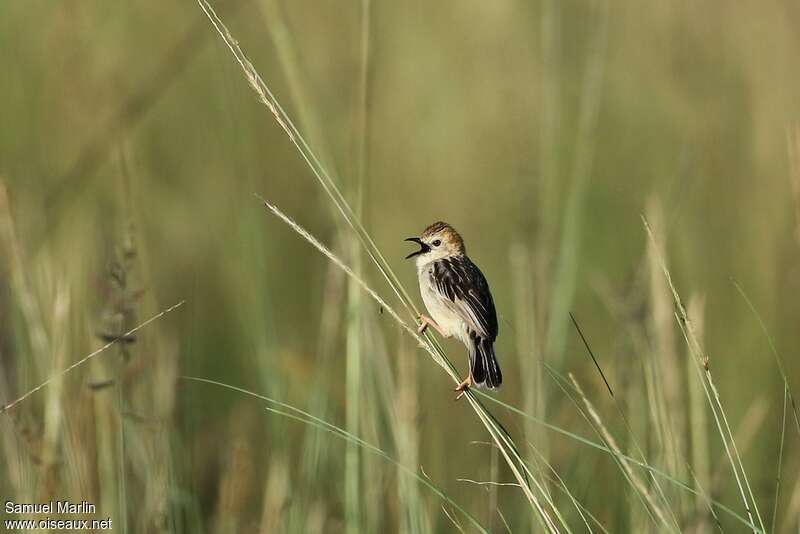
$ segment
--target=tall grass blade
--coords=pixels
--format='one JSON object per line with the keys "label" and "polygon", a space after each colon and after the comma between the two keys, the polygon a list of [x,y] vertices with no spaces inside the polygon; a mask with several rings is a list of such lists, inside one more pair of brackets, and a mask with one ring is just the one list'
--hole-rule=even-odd
{"label": "tall grass blade", "polygon": [[[363,359],[364,339],[364,320],[362,312],[362,293],[355,280],[349,279],[347,297],[346,374],[346,428],[350,434],[359,435],[359,422],[362,417],[369,417],[374,411],[363,409],[364,404],[362,394],[362,371],[369,371],[364,367],[374,365],[374,359],[367,361]],[[355,160],[357,164],[357,171],[351,187],[350,196],[355,205],[355,220],[360,222],[363,216],[363,212],[367,157],[366,151],[367,141],[367,73],[369,57],[369,0],[363,0],[361,6],[361,59],[356,112],[358,119],[359,130],[356,134]],[[365,529],[362,525],[363,515],[374,511],[374,506],[362,506],[362,500],[360,449],[355,443],[348,442],[345,459],[345,511],[346,531],[351,534],[356,534]],[[351,263],[354,271],[359,277],[363,276],[362,256],[357,239],[351,234],[344,237],[348,241]],[[377,476],[371,476],[366,479],[375,481]],[[379,494],[379,491],[372,491],[372,495]]]}
{"label": "tall grass blade", "polygon": [[[688,316],[662,257],[659,254],[658,259],[673,296],[676,308],[675,315],[677,322],[692,353],[699,380],[701,381],[728,459],[734,474],[738,489],[750,522],[750,526],[753,532],[766,531],[757,506],[732,433],[717,389],[712,376],[708,357],[703,353]],[[650,241],[655,242],[655,237],[646,218],[641,217]],[[759,526],[754,522],[758,520]],[[655,247],[656,253],[659,247]]]}
{"label": "tall grass blade", "polygon": [[784,363],[782,358],[777,350],[774,339],[769,332],[763,319],[755,307],[753,303],[741,286],[736,280],[731,280],[737,291],[744,300],[750,310],[756,318],[763,333],[767,340],[771,353],[772,353],[783,382],[785,391],[788,395],[793,416],[798,434],[800,434],[800,418],[798,414],[797,404],[794,397]]}
{"label": "tall grass blade", "polygon": [[[684,374],[688,387],[688,400],[689,420],[692,428],[690,456],[693,478],[698,489],[705,487],[711,488],[712,481],[711,466],[709,450],[708,419],[701,382],[695,378],[695,364],[693,356],[690,351],[685,359]],[[704,298],[693,294],[689,300],[687,310],[689,316],[693,318],[696,336],[701,347],[704,346]],[[707,500],[699,491],[695,499],[695,507],[699,514],[705,507]],[[708,516],[704,513],[698,517],[698,529],[703,529]],[[710,506],[711,515],[714,515],[714,508]]]}

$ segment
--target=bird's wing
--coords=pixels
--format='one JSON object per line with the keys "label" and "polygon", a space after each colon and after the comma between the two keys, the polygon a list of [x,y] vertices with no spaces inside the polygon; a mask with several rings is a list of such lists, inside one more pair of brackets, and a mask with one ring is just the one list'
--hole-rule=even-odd
{"label": "bird's wing", "polygon": [[495,308],[488,284],[482,272],[465,255],[436,261],[432,275],[433,285],[446,300],[450,306],[480,337],[494,341],[498,333],[498,326]]}

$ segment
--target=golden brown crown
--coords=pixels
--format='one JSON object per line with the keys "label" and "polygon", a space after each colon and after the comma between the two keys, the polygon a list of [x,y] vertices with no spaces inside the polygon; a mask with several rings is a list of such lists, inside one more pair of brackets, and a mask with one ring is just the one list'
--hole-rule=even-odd
{"label": "golden brown crown", "polygon": [[456,230],[446,222],[438,221],[427,227],[422,233],[420,237],[424,239],[431,237],[438,234],[442,239],[454,253],[465,254],[465,248],[463,240]]}

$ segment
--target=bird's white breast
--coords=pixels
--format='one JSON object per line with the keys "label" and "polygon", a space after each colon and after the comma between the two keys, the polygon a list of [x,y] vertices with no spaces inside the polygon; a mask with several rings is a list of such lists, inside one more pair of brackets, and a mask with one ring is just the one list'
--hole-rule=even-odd
{"label": "bird's white breast", "polygon": [[433,265],[429,264],[421,267],[418,271],[420,287],[420,292],[424,303],[432,319],[434,319],[444,333],[448,336],[454,335],[460,338],[465,331],[465,323],[461,318],[448,303],[446,297],[442,296],[432,284],[432,275]]}

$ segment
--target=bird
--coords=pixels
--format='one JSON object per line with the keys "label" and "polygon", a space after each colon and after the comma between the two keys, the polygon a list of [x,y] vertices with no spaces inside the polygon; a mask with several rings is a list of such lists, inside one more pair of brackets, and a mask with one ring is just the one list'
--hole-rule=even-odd
{"label": "bird", "polygon": [[445,338],[455,337],[467,347],[469,356],[469,374],[455,389],[459,394],[456,399],[460,398],[470,386],[497,388],[502,384],[502,374],[495,353],[494,344],[498,334],[498,324],[495,306],[487,280],[481,271],[467,255],[463,239],[453,227],[445,222],[439,221],[430,225],[417,237],[411,237],[404,239],[420,245],[420,249],[408,255],[405,259],[415,258],[421,296],[429,315],[420,314],[418,333],[422,333],[430,326]]}

